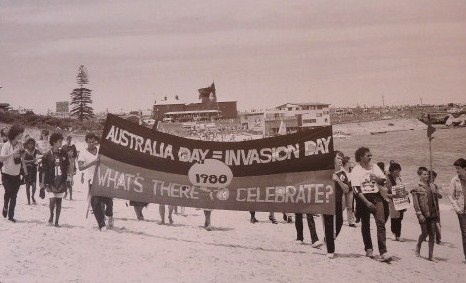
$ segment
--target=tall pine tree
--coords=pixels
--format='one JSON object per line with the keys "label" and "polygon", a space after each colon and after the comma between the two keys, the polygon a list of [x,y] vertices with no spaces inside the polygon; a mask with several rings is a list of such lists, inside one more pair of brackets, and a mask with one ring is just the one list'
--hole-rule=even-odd
{"label": "tall pine tree", "polygon": [[71,116],[76,116],[80,121],[94,117],[93,109],[90,105],[92,104],[91,92],[93,91],[85,87],[89,82],[86,66],[81,65],[78,72],[77,79],[77,83],[79,87],[74,89],[71,94],[71,104],[70,102],[72,108],[70,112]]}

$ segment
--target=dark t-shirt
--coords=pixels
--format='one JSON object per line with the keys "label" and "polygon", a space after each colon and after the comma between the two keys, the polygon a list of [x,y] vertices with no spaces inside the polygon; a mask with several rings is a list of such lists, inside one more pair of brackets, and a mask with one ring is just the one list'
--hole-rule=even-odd
{"label": "dark t-shirt", "polygon": [[[343,190],[337,181],[336,183],[335,181],[335,199],[337,203],[342,203],[342,199],[344,191]],[[348,177],[345,171],[342,170],[334,174],[338,175],[337,176],[343,183],[347,185],[349,189],[351,189],[351,185]]]}
{"label": "dark t-shirt", "polygon": [[55,153],[52,151],[48,151],[43,157],[42,162],[43,170],[45,171],[45,175],[44,184],[54,186],[52,187],[58,188],[65,187],[69,165],[69,161],[68,156],[65,152],[61,151]]}

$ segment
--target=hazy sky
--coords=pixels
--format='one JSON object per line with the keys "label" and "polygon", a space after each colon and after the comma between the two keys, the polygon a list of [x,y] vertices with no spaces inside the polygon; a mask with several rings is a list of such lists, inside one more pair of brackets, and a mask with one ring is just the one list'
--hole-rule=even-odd
{"label": "hazy sky", "polygon": [[384,95],[386,104],[416,104],[422,96],[424,103],[466,102],[466,1],[440,1],[416,0],[366,1],[346,0],[335,1],[293,0],[227,1],[223,0],[161,1],[103,1],[85,0],[78,1],[0,0],[0,86],[0,102],[31,108],[38,112],[55,109],[55,101],[69,100],[69,94],[76,85],[75,79],[79,65],[87,66],[96,110],[145,109],[150,107],[156,99],[178,95],[182,100],[193,101],[197,99],[197,88],[209,86],[214,79],[219,100],[237,100],[240,109],[267,108],[287,102],[325,101],[336,106],[373,105],[381,104]]}

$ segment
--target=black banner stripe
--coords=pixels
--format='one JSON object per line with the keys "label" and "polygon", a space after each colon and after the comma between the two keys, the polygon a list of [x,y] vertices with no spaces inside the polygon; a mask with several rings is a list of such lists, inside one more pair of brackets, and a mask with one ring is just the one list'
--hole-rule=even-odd
{"label": "black banner stripe", "polygon": [[[312,130],[307,130],[293,134],[262,139],[237,142],[217,142],[193,140],[171,135],[146,128],[125,120],[109,113],[102,138],[100,153],[113,159],[132,165],[163,172],[186,175],[192,165],[203,158],[218,159],[227,164],[235,177],[277,174],[291,172],[299,172],[325,170],[330,170],[334,168],[332,126],[322,127]],[[183,147],[189,158],[187,162],[180,161],[180,151]],[[137,140],[143,137],[143,145]],[[148,149],[147,144],[151,145]]]}

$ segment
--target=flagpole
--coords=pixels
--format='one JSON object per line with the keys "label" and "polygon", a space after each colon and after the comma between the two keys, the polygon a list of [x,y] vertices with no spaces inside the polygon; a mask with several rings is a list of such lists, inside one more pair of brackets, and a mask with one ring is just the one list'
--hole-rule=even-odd
{"label": "flagpole", "polygon": [[429,145],[430,161],[430,182],[434,181],[433,180],[433,175],[432,171],[433,167],[432,162],[432,137],[429,137]]}
{"label": "flagpole", "polygon": [[432,136],[436,129],[432,126],[430,118],[430,115],[428,115],[427,134],[427,135],[429,142],[429,156],[430,172],[431,172],[430,177],[430,181],[431,183],[433,179],[432,168],[433,170],[433,165],[432,148],[432,144],[433,136]]}

